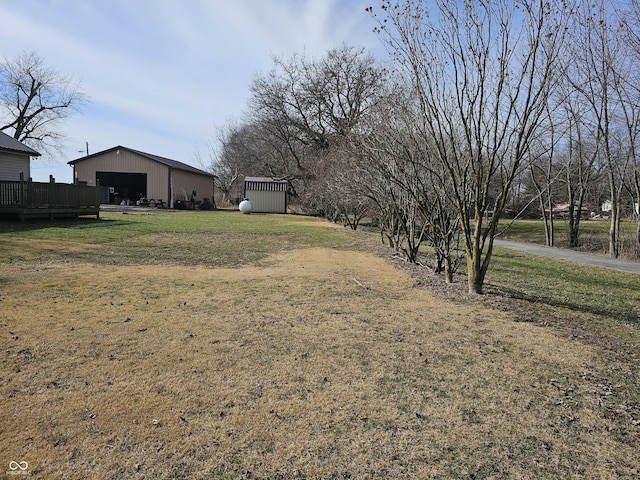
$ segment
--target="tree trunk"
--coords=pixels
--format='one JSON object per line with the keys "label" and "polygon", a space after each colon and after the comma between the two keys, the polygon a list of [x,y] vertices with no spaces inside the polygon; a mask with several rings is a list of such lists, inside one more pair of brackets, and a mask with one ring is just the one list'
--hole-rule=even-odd
{"label": "tree trunk", "polygon": [[613,258],[618,258],[620,254],[620,203],[616,200],[615,204],[612,204],[611,219],[609,237],[610,243],[609,241],[610,257]]}
{"label": "tree trunk", "polygon": [[[480,266],[479,262],[474,261],[468,269],[468,292],[471,294],[482,294],[485,276],[485,273]],[[479,259],[479,256],[476,258]]]}
{"label": "tree trunk", "polygon": [[[444,265],[445,281],[448,285],[449,284],[453,283],[453,268],[450,255],[444,258]],[[639,230],[640,228],[640,222],[639,224]]]}
{"label": "tree trunk", "polygon": [[544,203],[541,202],[541,207],[543,216],[545,231],[545,242],[546,246],[553,247],[555,240],[555,230],[552,212],[552,205],[550,201],[548,205],[549,213],[548,217],[545,211]]}
{"label": "tree trunk", "polygon": [[611,193],[611,210],[609,234],[609,256],[612,258],[618,258],[620,253],[620,212],[621,208],[620,201],[620,195],[614,173],[613,168],[610,167],[609,178]]}
{"label": "tree trunk", "polygon": [[[636,233],[635,252],[636,258],[640,258],[640,174],[637,169],[634,175],[635,198],[634,212],[636,216],[636,220],[637,224]],[[640,168],[640,166],[636,166],[636,169]]]}
{"label": "tree trunk", "polygon": [[[640,215],[637,214],[637,224],[636,235],[635,252],[636,258],[640,258]],[[640,208],[640,203],[639,206]]]}
{"label": "tree trunk", "polygon": [[470,294],[482,294],[482,289],[484,282],[484,273],[482,267],[482,249],[480,248],[482,231],[482,222],[477,220],[474,227],[473,237],[470,244],[466,247],[467,253],[467,264],[468,286],[468,290]]}
{"label": "tree trunk", "polygon": [[483,280],[480,274],[480,272],[471,265],[468,268],[468,290],[469,294],[482,294]]}
{"label": "tree trunk", "polygon": [[549,233],[547,246],[554,247],[555,245],[555,225],[554,223],[552,214],[550,212],[549,219]]}

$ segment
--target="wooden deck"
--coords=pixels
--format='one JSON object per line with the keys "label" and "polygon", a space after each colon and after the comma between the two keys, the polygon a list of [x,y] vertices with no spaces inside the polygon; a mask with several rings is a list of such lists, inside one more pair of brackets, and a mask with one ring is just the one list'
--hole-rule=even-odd
{"label": "wooden deck", "polygon": [[15,181],[0,181],[0,216],[17,216],[22,223],[28,218],[78,217],[88,215],[99,217],[100,205],[100,192],[99,187],[81,185],[57,183],[53,179],[48,183],[43,183],[19,180]]}

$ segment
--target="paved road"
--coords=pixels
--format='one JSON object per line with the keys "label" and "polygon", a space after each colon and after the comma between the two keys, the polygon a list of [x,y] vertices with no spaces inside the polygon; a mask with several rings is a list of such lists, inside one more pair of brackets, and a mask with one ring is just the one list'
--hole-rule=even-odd
{"label": "paved road", "polygon": [[640,263],[608,258],[608,257],[586,254],[563,249],[532,244],[522,243],[495,239],[494,245],[500,247],[523,252],[550,257],[583,264],[592,265],[604,268],[612,269],[640,275]]}

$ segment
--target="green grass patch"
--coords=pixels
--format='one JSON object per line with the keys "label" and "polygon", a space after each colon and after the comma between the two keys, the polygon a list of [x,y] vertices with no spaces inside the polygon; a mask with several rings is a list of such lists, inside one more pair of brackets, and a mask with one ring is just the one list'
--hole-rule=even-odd
{"label": "green grass patch", "polygon": [[[317,240],[322,238],[322,233],[308,227],[313,218],[291,215],[243,215],[239,213],[226,211],[159,211],[149,213],[103,212],[100,219],[84,218],[77,220],[61,220],[53,222],[37,221],[23,224],[5,222],[0,224],[0,237],[10,236],[15,238],[34,239],[72,239],[101,244],[156,233],[179,234],[217,233],[250,234],[288,234],[311,235]],[[325,235],[325,240],[333,236]]]}
{"label": "green grass patch", "polygon": [[[505,219],[500,221],[499,229],[502,233],[499,238],[506,240],[519,241],[538,244],[545,244],[545,237],[544,222],[540,220],[519,220],[513,221]],[[588,220],[583,219],[580,224],[580,242],[583,250],[606,253],[608,247],[610,222],[604,219]],[[568,243],[568,221],[561,219],[554,219],[555,243],[559,247],[566,247]],[[637,224],[630,221],[622,221],[620,227],[623,246],[627,244],[632,245],[636,234]]]}
{"label": "green grass patch", "polygon": [[[161,211],[150,213],[102,213],[100,219],[82,219],[73,221],[33,222],[25,224],[0,223],[0,263],[39,255],[53,261],[58,260],[122,265],[143,264],[169,264],[215,266],[235,266],[254,263],[273,253],[295,248],[308,247],[348,248],[353,246],[354,237],[346,230],[316,227],[323,220],[291,215],[243,215],[238,212],[218,211],[202,211],[186,212]],[[94,248],[51,248],[51,242],[68,241],[68,246],[82,244],[100,246],[99,255]]]}
{"label": "green grass patch", "polygon": [[[570,262],[496,248],[492,260],[488,275],[488,281],[509,295],[530,300],[537,303],[565,307],[575,311],[593,314],[640,325],[640,278],[636,275],[589,266],[576,264]],[[590,253],[606,254],[608,247],[609,222],[605,220],[583,220],[580,227],[582,247],[576,249]],[[544,225],[541,220],[519,220],[509,225],[509,220],[503,220],[500,227],[510,226],[499,238],[507,240],[539,244],[545,244]],[[567,245],[566,220],[555,220],[556,236],[556,247],[565,249]],[[631,244],[636,233],[636,223],[627,221],[621,223],[621,236],[625,245]]]}
{"label": "green grass patch", "polygon": [[496,247],[487,280],[509,295],[529,300],[533,302],[565,307],[577,311],[594,314],[629,322],[640,323],[640,279],[637,275],[578,264],[556,259],[547,259],[542,257]]}

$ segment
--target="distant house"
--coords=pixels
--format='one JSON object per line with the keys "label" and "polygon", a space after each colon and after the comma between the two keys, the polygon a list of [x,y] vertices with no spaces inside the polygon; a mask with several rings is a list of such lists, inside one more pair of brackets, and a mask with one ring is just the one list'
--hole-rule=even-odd
{"label": "distant house", "polygon": [[40,156],[40,153],[25,145],[19,141],[0,131],[0,180],[5,180],[16,181],[21,179],[21,173],[24,180],[28,180],[31,176],[30,171],[30,163],[31,157],[35,157]]}
{"label": "distant house", "polygon": [[[567,203],[563,204],[557,205],[551,210],[551,215],[554,217],[563,218],[567,218],[569,215],[570,205]],[[585,217],[588,213],[588,209],[586,207],[582,207],[581,212],[581,216]],[[546,208],[544,213],[548,216],[550,212],[548,208]],[[577,214],[578,207],[574,205],[574,210]]]}
{"label": "distant house", "polygon": [[244,184],[244,198],[248,199],[251,203],[251,211],[257,213],[287,213],[287,180],[276,180],[266,177],[245,177]]}
{"label": "distant house", "polygon": [[73,166],[75,181],[93,185],[99,185],[101,190],[101,204],[135,204],[140,201],[152,201],[155,205],[180,207],[192,201],[197,202],[206,200],[213,202],[214,175],[178,161],[121,146],[117,146],[110,149],[76,159],[67,163]]}

